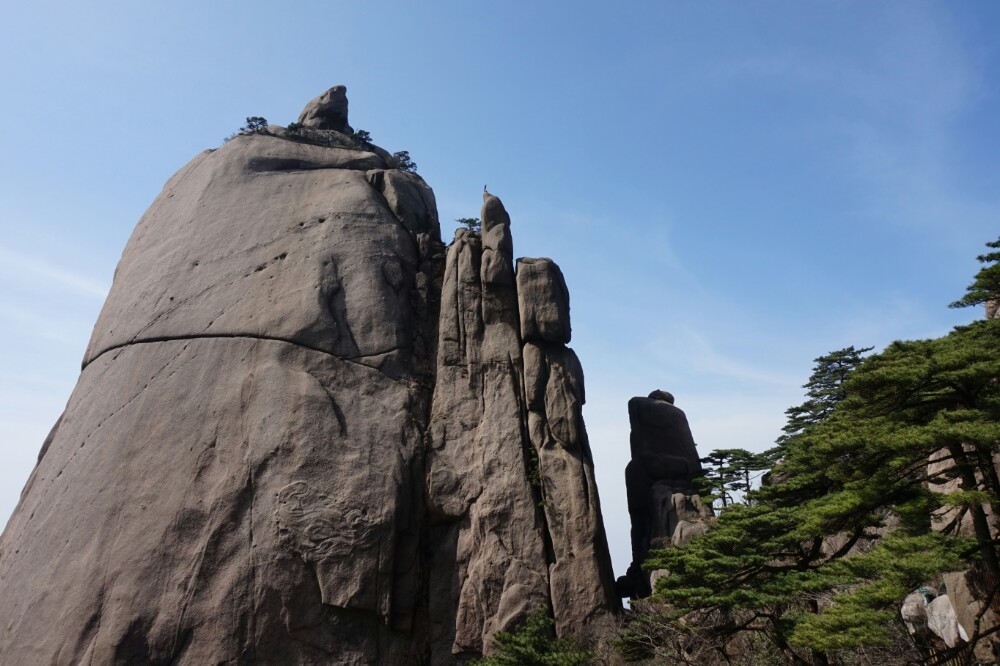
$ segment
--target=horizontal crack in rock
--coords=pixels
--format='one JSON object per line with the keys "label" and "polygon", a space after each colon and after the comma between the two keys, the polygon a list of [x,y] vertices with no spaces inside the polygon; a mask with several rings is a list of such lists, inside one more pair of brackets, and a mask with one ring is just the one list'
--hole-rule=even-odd
{"label": "horizontal crack in rock", "polygon": [[[178,341],[186,341],[202,339],[241,339],[270,341],[288,344],[326,355],[339,360],[382,373],[377,368],[355,360],[376,356],[384,355],[405,347],[399,347],[384,351],[347,357],[339,356],[326,350],[297,341],[281,337],[261,335],[229,333],[201,333],[199,334],[166,336],[135,339],[105,348],[83,364],[84,369],[107,353],[126,348],[132,345]],[[387,377],[401,383],[408,383],[402,380]]]}

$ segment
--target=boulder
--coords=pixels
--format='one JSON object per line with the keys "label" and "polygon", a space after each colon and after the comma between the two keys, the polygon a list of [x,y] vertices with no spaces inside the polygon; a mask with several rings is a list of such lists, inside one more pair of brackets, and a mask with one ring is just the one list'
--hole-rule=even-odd
{"label": "boulder", "polygon": [[927,630],[927,614],[926,610],[927,600],[922,592],[913,592],[905,597],[901,606],[900,613],[910,635],[923,635]]}
{"label": "boulder", "polygon": [[527,343],[524,348],[525,392],[528,404],[528,428],[538,472],[530,475],[540,494],[548,537],[552,551],[549,571],[552,602],[558,635],[578,634],[583,627],[606,620],[619,603],[613,584],[613,571],[603,527],[590,447],[582,415],[585,399],[582,367],[575,353],[563,345]]}
{"label": "boulder", "polygon": [[571,337],[569,295],[562,272],[552,259],[545,258],[522,258],[517,261],[516,279],[520,316],[521,336],[525,341],[546,342],[561,344],[569,344]]}
{"label": "boulder", "polygon": [[969,636],[958,622],[955,612],[948,595],[941,595],[929,602],[925,608],[928,629],[942,640],[947,647],[952,648],[957,646],[961,642],[966,642]]}
{"label": "boulder", "polygon": [[300,114],[297,122],[306,128],[325,130],[333,130],[338,132],[350,134],[353,130],[348,123],[348,100],[346,94],[346,86],[340,85],[331,88],[308,103]]}

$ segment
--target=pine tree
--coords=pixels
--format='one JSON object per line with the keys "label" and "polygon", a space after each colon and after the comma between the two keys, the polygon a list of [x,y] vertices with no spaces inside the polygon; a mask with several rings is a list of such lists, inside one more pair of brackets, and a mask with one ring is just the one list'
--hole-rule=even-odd
{"label": "pine tree", "polygon": [[739,448],[735,449],[715,449],[699,461],[704,465],[705,475],[698,480],[702,490],[702,499],[715,503],[716,499],[721,502],[721,510],[738,501],[750,503],[749,491],[753,489],[754,482],[763,470],[769,469],[774,462],[770,451],[762,453],[755,453]]}
{"label": "pine tree", "polygon": [[808,398],[804,403],[786,410],[787,422],[783,429],[784,434],[777,440],[780,447],[804,432],[806,428],[821,422],[829,416],[835,407],[847,397],[845,382],[851,374],[860,364],[864,357],[873,347],[858,349],[851,346],[814,359],[815,366],[809,380],[803,387],[807,389]]}
{"label": "pine tree", "polygon": [[[656,597],[666,624],[685,618],[682,631],[713,639],[723,654],[734,637],[763,636],[792,664],[851,662],[853,651],[874,649],[906,634],[900,625],[898,606],[906,594],[940,573],[973,567],[986,573],[984,581],[1000,581],[1000,563],[994,538],[1000,518],[1000,479],[993,460],[1000,451],[1000,319],[990,319],[959,327],[938,339],[896,342],[878,354],[861,359],[868,350],[849,348],[820,357],[808,384],[808,401],[787,411],[789,419],[778,447],[781,458],[773,470],[774,482],[750,493],[750,506],[732,505],[720,515],[713,528],[684,547],[656,552],[646,566],[671,572],[658,581]],[[980,271],[961,305],[996,300],[1000,279],[995,271],[1000,252],[979,257],[994,264]],[[959,517],[944,526],[932,522],[945,509],[958,509]],[[973,527],[973,539],[958,535],[963,515]],[[936,493],[947,480],[958,490]],[[1000,595],[1000,589],[986,589],[989,599]],[[898,642],[888,652],[908,649]],[[948,464],[927,465],[931,457]],[[690,618],[705,620],[693,626]],[[648,650],[649,642],[635,644]]]}
{"label": "pine tree", "polygon": [[513,632],[497,632],[493,638],[493,646],[497,654],[473,662],[473,666],[583,666],[591,660],[592,653],[577,649],[574,640],[570,637],[554,638],[553,621],[545,609],[539,609],[529,617],[523,627]]}
{"label": "pine tree", "polygon": [[[989,264],[981,269],[976,275],[973,282],[967,289],[966,295],[948,306],[954,308],[967,307],[997,301],[1000,296],[1000,251],[994,251],[978,256],[977,259],[980,263]],[[987,247],[996,250],[1000,250],[1000,238],[995,241],[986,243]]]}

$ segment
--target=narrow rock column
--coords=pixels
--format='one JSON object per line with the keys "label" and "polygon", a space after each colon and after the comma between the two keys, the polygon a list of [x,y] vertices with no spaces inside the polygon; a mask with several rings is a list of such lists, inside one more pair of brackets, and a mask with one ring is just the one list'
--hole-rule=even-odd
{"label": "narrow rock column", "polygon": [[473,656],[490,650],[493,633],[511,628],[536,609],[548,605],[549,586],[543,525],[527,475],[525,426],[523,420],[521,348],[517,325],[517,302],[514,288],[509,219],[498,197],[486,196],[482,212],[483,236],[460,229],[448,251],[442,293],[438,360],[427,457],[427,487],[431,527],[431,542],[429,603],[432,628],[432,664],[452,664],[452,655]]}
{"label": "narrow rock column", "polygon": [[699,456],[684,412],[675,406],[673,396],[668,392],[656,390],[647,397],[633,397],[628,404],[631,429],[630,442],[632,458],[625,471],[629,512],[632,525],[631,535],[633,559],[626,575],[617,580],[618,594],[635,599],[650,596],[657,572],[645,572],[642,567],[651,550],[669,545],[683,545],[694,536],[709,529],[706,521],[712,516],[711,508],[702,504],[692,480],[701,475]]}
{"label": "narrow rock column", "polygon": [[594,475],[592,457],[582,415],[585,398],[583,371],[576,354],[564,344],[570,341],[569,296],[560,268],[552,260],[523,258],[517,261],[517,289],[524,349],[525,390],[530,438],[535,457],[531,477],[540,490],[551,550],[549,571],[552,605],[558,634],[567,635],[608,614],[620,605],[612,584],[613,576]]}

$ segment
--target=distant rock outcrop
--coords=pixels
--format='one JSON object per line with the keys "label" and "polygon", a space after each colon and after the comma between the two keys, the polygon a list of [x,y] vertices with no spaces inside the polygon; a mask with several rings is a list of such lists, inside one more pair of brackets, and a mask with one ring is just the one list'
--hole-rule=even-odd
{"label": "distant rock outcrop", "polygon": [[686,544],[694,535],[706,532],[712,509],[701,502],[694,481],[701,473],[701,465],[685,413],[673,404],[674,396],[658,389],[645,398],[635,397],[628,402],[631,431],[630,442],[632,458],[625,471],[629,512],[631,520],[632,562],[626,575],[618,578],[617,587],[620,596],[636,599],[650,596],[656,575],[641,568],[652,549]]}
{"label": "distant rock outcrop", "polygon": [[[498,197],[484,198],[482,235],[460,230],[447,250],[442,246],[433,192],[418,175],[389,168],[384,150],[348,137],[346,90],[337,86],[310,103],[299,120],[310,132],[288,141],[283,129],[236,137],[217,150],[202,153],[169,180],[130,238],[88,348],[78,385],[47,441],[0,544],[0,663],[23,664],[131,663],[452,664],[489,651],[492,636],[542,606],[553,609],[560,634],[573,634],[618,606],[581,410],[584,397],[580,364],[569,348],[568,295],[540,284],[528,265],[545,264],[545,275],[560,274],[549,260],[523,260],[515,278],[509,218]],[[535,329],[524,324],[519,302],[534,313]]]}

